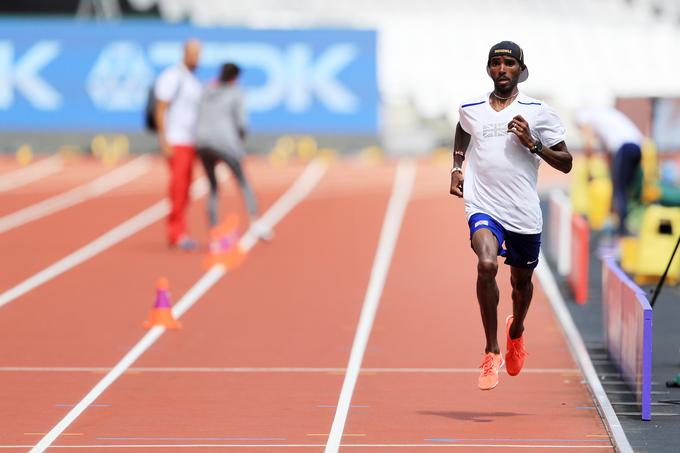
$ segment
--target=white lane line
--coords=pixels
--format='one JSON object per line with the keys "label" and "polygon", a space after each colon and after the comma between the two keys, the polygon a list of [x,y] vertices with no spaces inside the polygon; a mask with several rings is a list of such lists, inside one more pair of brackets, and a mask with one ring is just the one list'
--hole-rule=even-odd
{"label": "white lane line", "polygon": [[25,167],[0,175],[0,192],[8,191],[30,184],[30,183],[61,171],[64,167],[64,163],[59,155],[53,155],[49,157],[38,161]]}
{"label": "white lane line", "polygon": [[[115,227],[84,246],[23,281],[15,286],[0,294],[0,307],[1,307],[69,270],[104,251],[159,220],[169,213],[169,202],[165,199],[158,202],[124,222]],[[192,199],[201,198],[208,190],[208,185],[204,177],[193,182],[190,192]]]}
{"label": "white lane line", "polygon": [[[346,368],[316,367],[131,367],[126,371],[137,373],[342,373],[347,372]],[[362,368],[359,373],[433,373],[456,374],[479,374],[479,368]],[[99,373],[108,372],[112,368],[100,367],[6,367],[0,367],[0,372],[66,373]],[[522,368],[522,374],[574,374],[581,375],[581,371],[577,368]]]}
{"label": "white lane line", "polygon": [[331,429],[325,450],[326,453],[334,453],[338,451],[343,433],[348,412],[370,334],[401,226],[404,214],[409,200],[416,174],[416,165],[411,161],[401,161],[398,165],[391,195],[382,227],[378,247],[374,260],[370,278],[351,351],[348,365]]}
{"label": "white lane line", "polygon": [[[355,444],[343,443],[340,447],[365,448],[441,448],[445,447],[452,448],[497,448],[506,449],[510,448],[531,449],[605,449],[612,450],[612,446],[599,444],[580,445],[546,444],[533,445],[527,444],[485,444],[481,443],[467,444],[373,444]],[[217,448],[270,448],[319,448],[325,446],[321,444],[223,444],[213,443],[211,444],[105,444],[59,445],[50,446],[51,449],[63,448],[70,449],[82,448],[86,449],[95,448],[112,448],[116,449],[133,448],[196,448],[200,449]],[[32,445],[0,445],[0,449],[19,448],[30,448]]]}
{"label": "white lane line", "polygon": [[61,194],[54,196],[0,218],[0,233],[4,233],[20,226],[102,195],[139,177],[147,172],[150,167],[150,158],[146,155],[142,155],[120,167],[113,170],[88,183],[81,185]]}
{"label": "white lane line", "polygon": [[121,224],[115,227],[96,239],[11,288],[0,295],[0,307],[5,305],[49,281],[109,248],[157,221],[168,213],[169,207],[167,200],[163,200],[155,204]]}
{"label": "white lane line", "polygon": [[[33,453],[42,452],[52,444],[57,437],[120,376],[166,331],[164,327],[156,326],[151,329],[95,386],[79,403],[30,450]],[[271,228],[311,192],[325,173],[327,166],[316,159],[310,163],[296,181],[272,207],[263,215],[263,221],[269,221],[268,226]],[[194,305],[196,301],[216,283],[227,272],[226,268],[217,264],[207,271],[187,292],[172,309],[174,316],[178,319]],[[249,229],[238,244],[245,252],[249,250],[257,243],[256,235]]]}
{"label": "white lane line", "polygon": [[582,338],[576,327],[559,290],[552,273],[546,263],[545,258],[541,252],[539,258],[539,263],[536,269],[536,274],[561,325],[571,351],[584,375],[591,393],[597,404],[598,409],[605,422],[606,427],[619,453],[633,453],[632,448],[594,368]]}

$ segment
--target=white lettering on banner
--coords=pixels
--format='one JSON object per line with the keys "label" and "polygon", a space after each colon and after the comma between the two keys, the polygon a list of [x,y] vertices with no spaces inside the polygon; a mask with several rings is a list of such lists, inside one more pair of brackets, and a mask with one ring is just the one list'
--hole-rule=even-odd
{"label": "white lettering on banner", "polygon": [[[302,42],[291,44],[283,48],[266,43],[250,42],[231,43],[205,42],[199,65],[215,69],[227,61],[234,61],[246,68],[251,68],[264,73],[264,79],[259,86],[247,86],[247,108],[252,112],[262,112],[281,107],[292,113],[301,113],[310,109],[316,99],[333,113],[350,114],[359,110],[360,98],[339,80],[339,75],[357,58],[359,51],[356,45],[349,43],[333,44],[318,52],[310,45]],[[125,112],[136,111],[143,107],[148,91],[154,79],[154,69],[163,68],[181,61],[183,50],[182,41],[155,40],[146,49],[136,42],[119,40],[107,43],[102,49],[84,81],[86,91],[94,105],[100,110]],[[19,93],[38,110],[56,110],[62,107],[63,95],[40,76],[40,72],[63,52],[60,42],[52,40],[37,41],[17,59],[12,41],[0,39],[0,110],[9,110],[14,103],[15,93]]]}
{"label": "white lettering on banner", "polygon": [[43,110],[56,110],[62,105],[62,95],[39,76],[39,72],[61,53],[60,44],[56,41],[39,41],[26,51],[20,59],[14,62],[14,47],[10,41],[0,41],[0,109],[9,109],[13,103],[15,89],[19,92],[32,104],[37,108]]}
{"label": "white lettering on banner", "polygon": [[[203,45],[200,64],[207,67],[218,67],[225,62],[233,61],[243,66],[261,69],[267,77],[266,82],[256,87],[251,86],[247,88],[247,104],[250,111],[265,111],[270,110],[284,103],[289,110],[296,113],[303,112],[311,107],[315,95],[330,111],[347,114],[357,111],[359,107],[359,98],[336,79],[339,73],[357,57],[358,52],[354,44],[338,44],[329,46],[314,60],[312,46],[302,43],[292,44],[286,49],[263,43],[227,43],[207,42]],[[170,41],[156,41],[149,46],[149,57],[153,64],[162,67],[181,61],[183,43]]]}
{"label": "white lettering on banner", "polygon": [[330,110],[341,113],[354,113],[358,108],[359,100],[336,79],[337,74],[356,58],[357,52],[355,45],[344,44],[331,45],[314,63],[310,46],[301,44],[289,47],[289,59],[294,76],[291,81],[291,87],[287,101],[288,108],[294,112],[301,112],[309,108],[312,102],[312,93],[316,93],[319,98]]}
{"label": "white lettering on banner", "polygon": [[[214,45],[214,55],[219,58],[222,51],[225,58],[228,54],[232,60],[246,67],[259,67],[266,75],[267,81],[258,87],[248,86],[246,101],[248,109],[255,112],[271,110],[280,105],[287,91],[289,69],[286,66],[282,51],[276,47],[268,44],[250,43],[246,43],[230,46],[226,46],[218,44]],[[229,60],[223,58],[219,60],[219,65]]]}
{"label": "white lettering on banner", "polygon": [[[247,87],[246,105],[250,111],[265,111],[273,109],[281,104],[287,91],[288,74],[291,69],[287,70],[281,50],[273,45],[261,43],[250,43],[228,44],[210,42],[203,45],[200,64],[207,67],[218,67],[229,61],[233,61],[245,67],[261,69],[266,76],[266,80],[262,85],[255,87]],[[170,43],[166,42],[152,45],[150,53],[154,62],[172,57],[177,61],[177,54],[181,57],[181,46],[171,47]]]}
{"label": "white lettering on banner", "polygon": [[139,44],[131,41],[117,41],[109,44],[103,49],[88,76],[87,83],[87,90],[94,104],[104,110],[113,111],[126,111],[139,109],[146,101],[149,89],[153,81],[153,72],[147,62],[144,50]]}

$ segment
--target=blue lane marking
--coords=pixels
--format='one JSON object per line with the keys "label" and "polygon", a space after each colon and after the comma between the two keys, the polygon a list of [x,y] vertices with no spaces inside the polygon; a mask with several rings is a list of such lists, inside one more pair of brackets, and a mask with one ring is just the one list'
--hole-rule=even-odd
{"label": "blue lane marking", "polygon": [[518,101],[519,104],[526,105],[541,105],[541,103],[535,102],[524,102]]}
{"label": "blue lane marking", "polygon": [[286,441],[286,438],[261,438],[239,437],[96,437],[97,440],[131,441]]}
{"label": "blue lane marking", "polygon": [[483,104],[487,101],[481,101],[481,102],[465,104],[461,106],[461,108],[465,108],[470,106],[481,105],[479,104]]}
{"label": "blue lane marking", "polygon": [[426,438],[425,441],[440,442],[456,442],[477,441],[500,442],[604,442],[609,443],[610,439],[563,439],[541,438],[532,438],[528,439],[518,438]]}

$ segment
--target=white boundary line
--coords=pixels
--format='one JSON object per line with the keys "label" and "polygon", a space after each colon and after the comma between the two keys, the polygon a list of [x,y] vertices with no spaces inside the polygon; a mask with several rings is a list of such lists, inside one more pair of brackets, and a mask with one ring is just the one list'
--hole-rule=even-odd
{"label": "white boundary line", "polygon": [[102,252],[162,218],[169,211],[169,204],[166,200],[162,200],[100,236],[94,240],[6,291],[0,294],[0,307],[5,305],[78,265]]}
{"label": "white boundary line", "polygon": [[[0,307],[1,307],[93,257],[131,236],[159,220],[169,213],[169,204],[168,199],[163,199],[141,212],[110,230],[84,246],[68,255],[13,287],[0,294]],[[201,198],[208,190],[208,185],[204,177],[194,181],[190,191],[192,199]]]}
{"label": "white boundary line", "polygon": [[[148,333],[98,382],[78,404],[29,451],[33,453],[41,452],[50,446],[59,435],[120,376],[167,330],[159,325],[150,329]],[[327,166],[316,160],[310,163],[291,187],[263,216],[263,222],[271,228],[311,192],[324,174]],[[172,309],[174,316],[178,319],[195,304],[197,300],[227,273],[227,269],[221,265],[216,265],[209,269],[187,292]],[[249,229],[239,242],[238,246],[245,252],[251,249],[257,243],[257,236]]]}
{"label": "white boundary line", "polygon": [[326,453],[334,453],[338,451],[343,433],[348,412],[363,358],[388,272],[404,215],[412,189],[416,173],[416,165],[411,161],[401,161],[398,165],[389,202],[384,220],[367,290],[361,312],[345,376],[333,422],[325,450]]}
{"label": "white boundary line", "polygon": [[536,274],[560,323],[572,353],[583,373],[591,393],[595,400],[599,411],[605,421],[605,425],[611,436],[615,447],[620,453],[633,453],[633,450],[614,410],[598,377],[581,336],[576,327],[558,288],[551,271],[545,262],[545,258],[541,252]]}
{"label": "white boundary line", "polygon": [[40,160],[25,167],[0,175],[0,192],[9,191],[29,184],[32,182],[61,171],[64,167],[64,163],[59,155],[53,155],[44,159]]}
{"label": "white boundary line", "polygon": [[0,234],[30,222],[102,195],[139,177],[147,172],[150,167],[150,158],[146,155],[142,155],[120,167],[105,174],[94,180],[57,195],[51,197],[0,218]]}

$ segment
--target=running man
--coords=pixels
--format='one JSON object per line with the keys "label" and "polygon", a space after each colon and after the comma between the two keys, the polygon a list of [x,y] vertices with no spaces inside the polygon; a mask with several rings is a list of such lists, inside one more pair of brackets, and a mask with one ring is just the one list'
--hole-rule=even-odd
{"label": "running man", "polygon": [[[524,322],[533,294],[532,273],[538,262],[542,224],[542,218],[536,186],[538,169],[541,160],[567,174],[572,168],[572,158],[565,143],[565,130],[555,111],[542,102],[520,93],[517,87],[518,83],[527,80],[529,74],[521,47],[512,42],[503,41],[490,48],[486,69],[494,84],[494,91],[464,102],[459,109],[460,120],[456,127],[450,193],[464,198],[466,215],[470,230],[471,246],[478,258],[476,291],[486,338],[485,352],[478,384],[481,390],[492,390],[498,383],[500,367],[506,362],[508,374],[515,376],[522,370],[526,354],[524,347]],[[497,339],[497,308],[499,301],[499,291],[496,281],[498,266],[497,255],[505,257],[505,263],[511,266],[511,279],[513,308],[505,323],[507,349],[504,362]],[[464,172],[462,167],[466,154],[469,158]]]}

